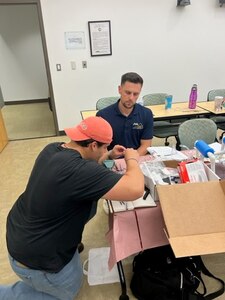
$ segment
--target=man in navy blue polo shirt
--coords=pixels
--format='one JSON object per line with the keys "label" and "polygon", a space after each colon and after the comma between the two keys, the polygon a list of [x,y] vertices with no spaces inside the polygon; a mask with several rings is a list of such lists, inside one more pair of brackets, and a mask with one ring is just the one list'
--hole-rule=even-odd
{"label": "man in navy blue polo shirt", "polygon": [[121,78],[121,84],[118,89],[120,95],[120,99],[116,103],[105,108],[97,112],[96,116],[100,116],[109,122],[113,129],[113,140],[109,147],[109,150],[113,148],[116,144],[122,145],[127,148],[132,148],[137,149],[139,155],[145,155],[147,152],[147,147],[151,146],[151,142],[153,137],[153,116],[151,110],[136,103],[141,91],[143,85],[143,81],[142,77],[137,74],[138,73],[131,72],[124,74]]}

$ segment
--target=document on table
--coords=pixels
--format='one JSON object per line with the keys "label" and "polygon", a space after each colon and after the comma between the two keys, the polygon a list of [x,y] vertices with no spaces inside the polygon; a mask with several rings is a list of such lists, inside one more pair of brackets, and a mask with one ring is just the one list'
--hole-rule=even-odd
{"label": "document on table", "polygon": [[143,197],[136,199],[138,200],[130,201],[118,201],[110,200],[109,204],[110,208],[110,212],[119,212],[128,210],[132,210],[136,208],[153,207],[157,206],[154,200],[149,193],[146,199],[143,199]]}
{"label": "document on table", "polygon": [[157,146],[153,147],[148,147],[147,150],[150,154],[156,157],[158,157],[162,159],[163,160],[177,160],[179,161],[188,159],[188,157],[184,154],[182,152],[178,151],[175,149],[171,147],[167,146]]}
{"label": "document on table", "polygon": [[191,182],[207,182],[208,180],[203,163],[201,161],[197,161],[192,163],[186,164],[186,167],[190,183]]}

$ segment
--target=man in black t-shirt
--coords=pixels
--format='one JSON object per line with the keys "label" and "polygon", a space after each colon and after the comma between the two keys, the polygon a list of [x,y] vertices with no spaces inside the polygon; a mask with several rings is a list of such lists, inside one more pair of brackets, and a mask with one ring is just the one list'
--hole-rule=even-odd
{"label": "man in black t-shirt", "polygon": [[[70,143],[53,143],[46,146],[37,157],[27,185],[25,191],[21,194],[9,213],[7,220],[7,231],[6,236],[10,262],[14,271],[22,280],[10,286],[0,286],[0,300],[27,299],[50,299],[73,300],[82,285],[82,268],[78,249],[78,245],[81,241],[84,227],[88,220],[94,216],[96,212],[97,202],[101,197],[120,201],[125,199],[131,201],[143,195],[144,183],[143,175],[138,165],[138,154],[136,150],[126,149],[118,144],[108,153],[107,148],[112,140],[112,129],[108,122],[100,117],[91,117],[84,120],[78,125],[64,130],[70,139]],[[102,166],[100,162],[107,158],[113,159],[124,154],[128,169],[124,175],[114,173]]]}

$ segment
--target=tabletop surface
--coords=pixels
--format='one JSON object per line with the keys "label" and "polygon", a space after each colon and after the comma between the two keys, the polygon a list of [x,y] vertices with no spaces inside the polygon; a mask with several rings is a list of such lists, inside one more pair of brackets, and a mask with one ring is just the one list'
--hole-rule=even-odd
{"label": "tabletop surface", "polygon": [[165,109],[165,105],[163,104],[159,105],[145,106],[153,111],[154,119],[165,117],[177,117],[195,115],[204,114],[210,114],[210,112],[201,107],[197,107],[194,109],[189,109],[188,106],[188,102],[181,102],[177,103],[173,103],[171,109]]}
{"label": "tabletop surface", "polygon": [[[172,104],[172,108],[170,109],[165,109],[165,104],[147,106],[145,107],[152,110],[154,117],[154,119],[160,118],[164,118],[188,116],[192,115],[194,116],[203,114],[205,115],[210,114],[210,113],[209,109],[202,107],[198,106],[194,109],[189,109],[188,106],[188,102],[178,102]],[[83,120],[84,119],[91,116],[95,116],[97,112],[97,110],[84,110],[80,112]],[[201,102],[204,103],[206,102]]]}
{"label": "tabletop surface", "polygon": [[97,112],[97,110],[83,110],[82,112],[81,110],[81,115],[82,119],[86,119],[86,118],[91,116],[95,116]]}
{"label": "tabletop surface", "polygon": [[210,112],[212,112],[214,114],[225,114],[225,109],[223,109],[219,111],[215,111],[215,106],[214,101],[206,101],[204,102],[199,102],[198,101],[197,106],[209,111]]}

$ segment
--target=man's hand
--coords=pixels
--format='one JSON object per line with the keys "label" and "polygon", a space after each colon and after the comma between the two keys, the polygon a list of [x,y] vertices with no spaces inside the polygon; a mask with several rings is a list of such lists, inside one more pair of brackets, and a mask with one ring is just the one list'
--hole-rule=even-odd
{"label": "man's hand", "polygon": [[126,149],[126,148],[120,145],[115,145],[113,149],[111,150],[109,155],[110,159],[115,159],[119,157],[124,156]]}
{"label": "man's hand", "polygon": [[127,161],[133,159],[137,161],[138,163],[139,155],[138,151],[131,148],[127,148],[124,154],[125,161]]}

